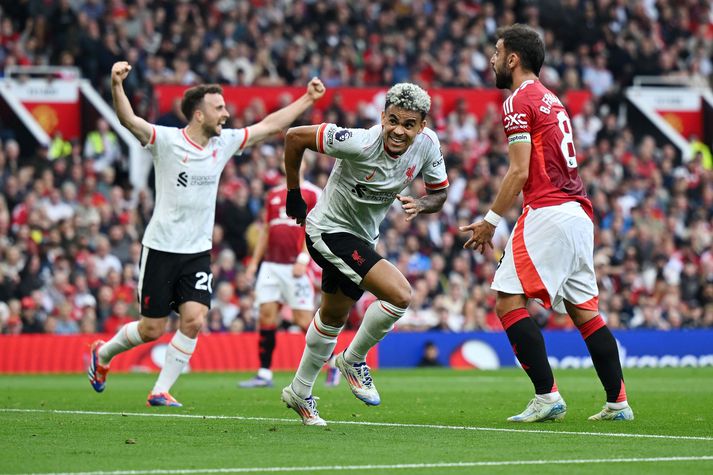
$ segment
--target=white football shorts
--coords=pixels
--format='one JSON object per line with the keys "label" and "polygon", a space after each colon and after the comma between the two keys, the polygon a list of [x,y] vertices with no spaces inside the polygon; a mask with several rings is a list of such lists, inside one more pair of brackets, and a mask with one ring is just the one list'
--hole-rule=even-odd
{"label": "white football shorts", "polygon": [[293,265],[270,262],[263,262],[258,273],[255,290],[256,300],[257,305],[270,302],[277,302],[289,305],[294,310],[314,310],[314,289],[307,273],[300,277],[294,277],[292,273]]}
{"label": "white football shorts", "polygon": [[593,222],[577,202],[568,202],[560,205],[533,209],[528,206],[518,220],[508,241],[500,264],[495,274],[491,289],[510,294],[523,294],[528,298],[537,299],[546,307],[560,313],[566,313],[563,299],[583,309],[598,311],[598,289],[593,260]]}

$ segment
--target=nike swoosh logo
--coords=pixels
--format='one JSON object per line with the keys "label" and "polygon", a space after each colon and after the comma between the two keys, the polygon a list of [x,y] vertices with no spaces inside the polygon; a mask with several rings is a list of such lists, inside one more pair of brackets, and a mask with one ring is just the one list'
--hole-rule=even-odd
{"label": "nike swoosh logo", "polygon": [[370,181],[375,175],[376,169],[374,169],[371,174],[365,177],[366,182],[367,181]]}

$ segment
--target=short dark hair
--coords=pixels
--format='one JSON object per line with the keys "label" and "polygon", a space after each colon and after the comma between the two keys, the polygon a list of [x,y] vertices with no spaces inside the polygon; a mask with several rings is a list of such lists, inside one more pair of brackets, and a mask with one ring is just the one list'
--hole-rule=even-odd
{"label": "short dark hair", "polygon": [[222,94],[223,92],[221,86],[214,84],[210,84],[208,85],[201,85],[193,87],[185,91],[181,104],[181,110],[187,121],[190,121],[195,110],[200,106],[206,94]]}
{"label": "short dark hair", "polygon": [[515,25],[499,28],[497,32],[497,38],[502,40],[506,53],[514,53],[518,54],[523,69],[533,72],[535,75],[539,75],[540,70],[544,61],[545,53],[544,43],[537,32],[528,26],[520,24],[513,24]]}

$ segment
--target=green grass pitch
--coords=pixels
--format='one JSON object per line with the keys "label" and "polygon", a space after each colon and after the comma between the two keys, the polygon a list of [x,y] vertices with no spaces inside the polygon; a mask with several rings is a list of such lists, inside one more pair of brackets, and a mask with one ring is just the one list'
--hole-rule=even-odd
{"label": "green grass pitch", "polygon": [[633,422],[590,422],[586,418],[599,410],[605,397],[593,370],[556,370],[557,383],[569,407],[566,418],[562,423],[516,424],[505,422],[506,417],[521,411],[532,395],[529,382],[521,370],[478,371],[424,370],[380,370],[373,373],[383,401],[380,407],[367,407],[353,397],[344,381],[338,388],[325,388],[322,374],[315,388],[321,414],[330,424],[325,428],[302,426],[296,414],[279,402],[280,391],[293,375],[278,372],[274,389],[236,389],[236,382],[252,375],[243,373],[185,374],[171,391],[184,408],[148,408],[143,405],[156,374],[110,374],[104,394],[93,392],[85,375],[0,376],[0,473],[93,473],[100,475],[231,473],[331,473],[406,474],[531,473],[696,473],[713,473],[713,368],[642,369],[626,370],[628,396],[637,417]]}

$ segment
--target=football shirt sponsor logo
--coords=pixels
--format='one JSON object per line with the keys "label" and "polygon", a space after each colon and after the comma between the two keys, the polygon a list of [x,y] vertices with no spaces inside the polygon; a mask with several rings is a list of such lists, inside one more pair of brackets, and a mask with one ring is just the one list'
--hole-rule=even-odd
{"label": "football shirt sponsor logo", "polygon": [[195,186],[204,186],[213,185],[217,183],[217,175],[193,175],[189,176],[185,171],[179,173],[177,181],[177,186],[184,187],[188,187],[188,185]]}
{"label": "football shirt sponsor logo", "polygon": [[369,201],[384,202],[390,202],[395,199],[396,193],[392,192],[382,192],[376,191],[369,189],[365,184],[358,183],[351,188],[351,192],[359,198],[364,199]]}
{"label": "football shirt sponsor logo", "polygon": [[504,125],[506,129],[515,128],[523,128],[527,126],[526,115],[523,113],[512,113],[514,114],[509,114],[504,117]]}
{"label": "football shirt sponsor logo", "polygon": [[205,186],[215,184],[217,181],[217,175],[192,175],[190,178],[190,185],[195,186]]}
{"label": "football shirt sponsor logo", "polygon": [[362,184],[358,184],[353,188],[351,189],[352,193],[356,193],[359,198],[363,198],[366,193],[367,189],[368,190],[366,186]]}

